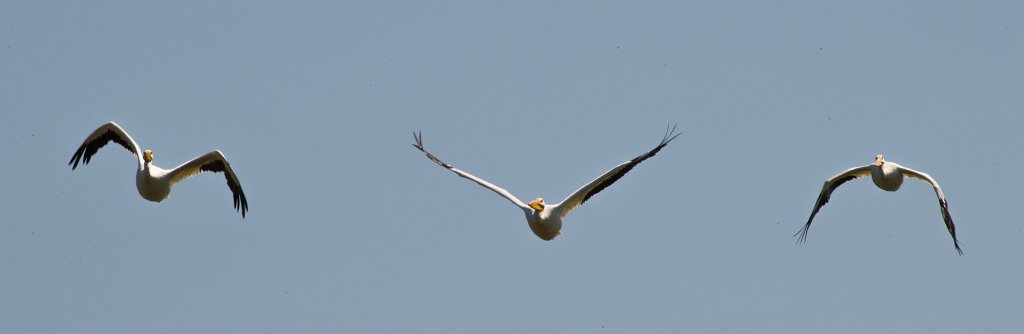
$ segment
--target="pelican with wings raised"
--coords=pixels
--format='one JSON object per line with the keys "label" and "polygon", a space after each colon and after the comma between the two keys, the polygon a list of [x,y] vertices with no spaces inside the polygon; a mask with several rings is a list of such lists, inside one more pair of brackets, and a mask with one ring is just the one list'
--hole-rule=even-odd
{"label": "pelican with wings raised", "polygon": [[427,158],[439,165],[459,175],[495,192],[510,201],[522,210],[532,231],[540,238],[544,240],[551,240],[560,234],[563,219],[570,211],[584,203],[591,197],[615,182],[637,165],[647,159],[654,156],[670,142],[678,136],[673,125],[672,129],[667,129],[661,142],[653,149],[615,167],[572,193],[559,204],[546,204],[542,198],[538,198],[526,204],[504,189],[452,166],[442,161],[425,149],[421,133],[413,133],[416,142],[414,146],[425,154]]}
{"label": "pelican with wings raised", "polygon": [[137,143],[117,124],[111,121],[99,127],[91,134],[86,139],[74,154],[68,164],[75,170],[81,161],[84,165],[89,163],[93,155],[101,148],[111,141],[122,146],[135,155],[138,163],[138,168],[136,172],[136,184],[138,192],[144,199],[156,202],[160,202],[168,197],[173,185],[184,180],[203,172],[223,172],[233,196],[234,207],[244,218],[248,209],[247,201],[238,179],[230,164],[222,153],[218,149],[195,158],[175,168],[168,170],[153,165],[153,152],[149,150],[142,151]]}
{"label": "pelican with wings raised", "polygon": [[904,167],[896,163],[886,161],[883,155],[876,155],[875,162],[869,165],[852,168],[829,178],[825,181],[815,205],[809,218],[803,227],[795,236],[799,235],[798,242],[804,242],[811,224],[816,214],[829,200],[832,192],[845,182],[865,176],[870,176],[875,185],[882,190],[893,191],[900,189],[904,179],[908,177],[918,179],[929,183],[933,188],[938,200],[945,225],[954,242],[954,247],[959,254],[963,255],[959,242],[956,237],[955,226],[949,213],[947,201],[938,183],[928,174]]}

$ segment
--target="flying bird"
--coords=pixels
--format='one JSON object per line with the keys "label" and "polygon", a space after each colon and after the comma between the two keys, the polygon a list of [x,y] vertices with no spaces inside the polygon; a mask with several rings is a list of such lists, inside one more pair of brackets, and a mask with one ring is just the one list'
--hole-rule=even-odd
{"label": "flying bird", "polygon": [[136,156],[138,164],[138,168],[135,179],[138,192],[144,199],[159,202],[167,198],[173,185],[184,180],[203,172],[224,172],[227,184],[233,195],[234,209],[241,212],[243,219],[248,209],[247,200],[236,175],[224,155],[218,149],[195,158],[175,168],[168,170],[153,165],[153,152],[149,150],[142,151],[137,143],[117,124],[112,121],[101,126],[88,136],[74,154],[68,164],[72,166],[73,170],[78,167],[80,160],[84,166],[89,163],[93,155],[101,148],[111,141],[121,145]]}
{"label": "flying bird", "polygon": [[560,234],[563,218],[573,209],[581,205],[591,197],[615,182],[637,165],[647,159],[654,156],[664,147],[679,135],[675,133],[675,125],[670,130],[666,127],[666,132],[660,143],[653,149],[613,168],[594,180],[578,189],[558,204],[546,204],[541,197],[527,203],[523,202],[504,189],[452,166],[442,161],[425,149],[422,140],[422,134],[414,132],[415,147],[424,153],[428,159],[441,166],[494,192],[507,199],[523,210],[530,228],[538,237],[544,240],[551,240]]}
{"label": "flying bird", "polygon": [[809,218],[803,228],[793,236],[799,235],[798,243],[804,242],[813,219],[821,207],[827,203],[833,191],[847,181],[866,176],[871,176],[872,180],[877,187],[886,191],[895,191],[899,189],[906,177],[915,178],[929,183],[933,188],[938,199],[943,219],[947,229],[953,239],[955,248],[959,254],[963,255],[959,242],[956,237],[955,227],[948,210],[948,205],[944,195],[938,183],[928,174],[910,169],[893,162],[886,161],[883,155],[877,155],[874,163],[866,166],[852,168],[829,178],[825,181],[820,194]]}

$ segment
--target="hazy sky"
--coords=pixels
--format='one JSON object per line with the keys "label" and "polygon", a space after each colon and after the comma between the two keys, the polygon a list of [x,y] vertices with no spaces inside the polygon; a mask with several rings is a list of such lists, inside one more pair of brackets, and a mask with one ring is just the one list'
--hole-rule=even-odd
{"label": "hazy sky", "polygon": [[[959,1],[611,2],[515,2],[7,1],[0,4],[0,209],[0,332],[9,333],[857,333],[1018,333],[1024,331],[1024,151],[1024,3]],[[222,175],[203,174],[178,185],[164,203],[147,202],[136,193],[132,155],[108,145],[88,165],[72,171],[66,162],[91,130],[115,120],[168,168],[216,148],[228,156],[248,196],[251,211],[244,221],[234,209]],[[413,130],[422,130],[427,146],[441,158],[527,199],[542,197],[553,203],[615,165],[655,147],[666,125],[678,123],[682,136],[567,217],[560,237],[545,242],[532,235],[520,210],[504,199],[433,164],[411,146]],[[936,177],[944,189],[966,255],[957,257],[930,186],[910,179],[899,192],[884,192],[865,179],[843,185],[818,215],[805,245],[790,237],[805,223],[824,179],[850,167],[866,165],[878,154]]]}

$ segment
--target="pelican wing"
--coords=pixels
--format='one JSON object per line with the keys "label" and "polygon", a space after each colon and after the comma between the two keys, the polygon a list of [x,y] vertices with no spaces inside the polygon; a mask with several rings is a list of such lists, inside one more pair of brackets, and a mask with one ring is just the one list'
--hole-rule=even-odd
{"label": "pelican wing", "polygon": [[614,183],[626,174],[637,165],[647,159],[656,155],[659,151],[680,134],[675,133],[675,125],[670,130],[666,127],[666,132],[661,142],[653,149],[631,160],[625,162],[608,171],[599,177],[580,188],[566,198],[553,209],[559,217],[563,217],[575,208],[581,205],[591,197]]}
{"label": "pelican wing", "polygon": [[853,168],[831,177],[825,181],[815,205],[809,218],[803,228],[793,236],[799,235],[798,243],[804,242],[810,226],[816,214],[829,200],[832,192],[841,185],[846,182],[857,178],[871,175],[871,169],[872,165]]}
{"label": "pelican wing", "polygon": [[144,166],[144,162],[141,156],[138,144],[117,124],[112,121],[101,126],[88,136],[80,147],[76,151],[68,164],[74,169],[78,167],[80,160],[84,165],[89,163],[92,157],[97,151],[108,143],[112,141],[120,145],[128,150],[136,156],[140,170]]}
{"label": "pelican wing", "polygon": [[956,236],[955,226],[948,209],[948,205],[943,193],[938,183],[929,175],[925,173],[916,171],[905,167],[900,166],[900,170],[905,176],[915,178],[930,183],[933,187],[939,202],[944,222],[948,231],[953,239],[955,248],[962,257],[963,254]]}
{"label": "pelican wing", "polygon": [[223,172],[229,188],[233,194],[233,201],[235,209],[240,211],[244,219],[248,208],[247,200],[238,179],[229,162],[219,150],[215,150],[191,160],[169,171],[166,176],[170,184],[173,185],[184,180],[203,172]]}
{"label": "pelican wing", "polygon": [[414,132],[413,134],[416,142],[414,146],[426,155],[427,158],[439,165],[453,172],[462,177],[470,180],[482,186],[491,190],[512,202],[512,203],[525,210],[533,210],[520,200],[504,189],[468,173],[458,169],[442,161],[425,149],[422,143],[422,134]]}

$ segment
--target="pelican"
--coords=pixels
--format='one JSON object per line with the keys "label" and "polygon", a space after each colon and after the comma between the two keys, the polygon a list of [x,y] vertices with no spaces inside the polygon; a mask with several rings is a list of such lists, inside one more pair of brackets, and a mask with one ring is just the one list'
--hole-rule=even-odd
{"label": "pelican", "polygon": [[144,199],[156,202],[160,202],[168,197],[172,186],[177,183],[203,172],[224,172],[227,184],[233,194],[234,208],[242,213],[243,220],[248,209],[247,200],[236,175],[224,155],[218,149],[195,158],[173,169],[165,170],[152,164],[154,156],[151,150],[141,151],[138,144],[117,124],[112,121],[101,126],[88,136],[74,154],[68,164],[72,166],[73,171],[77,167],[80,161],[85,165],[89,163],[93,155],[101,148],[112,141],[124,147],[136,156],[138,164],[138,169],[136,173],[136,184],[138,192]]}
{"label": "pelican", "polygon": [[671,141],[679,135],[675,133],[675,125],[670,130],[666,128],[666,132],[660,143],[653,149],[633,159],[616,166],[599,177],[578,189],[558,204],[546,204],[542,198],[538,198],[525,204],[520,200],[504,189],[452,166],[442,161],[425,149],[422,140],[422,134],[413,133],[416,142],[414,146],[425,154],[427,158],[439,165],[496,193],[510,201],[522,210],[533,233],[543,240],[551,240],[560,234],[563,218],[573,209],[581,205],[592,196],[614,183],[637,165],[647,159],[654,156]]}
{"label": "pelican", "polygon": [[945,225],[953,240],[956,251],[962,256],[963,254],[956,236],[954,223],[949,213],[946,199],[938,183],[928,174],[904,167],[896,163],[886,161],[883,155],[876,155],[875,162],[866,166],[852,168],[829,178],[825,181],[813,210],[807,222],[795,236],[799,235],[798,243],[804,242],[813,219],[821,207],[827,203],[832,192],[842,184],[848,181],[865,176],[871,176],[872,180],[877,187],[886,191],[897,191],[901,186],[904,178],[909,177],[918,179],[929,183],[933,187],[938,200]]}

